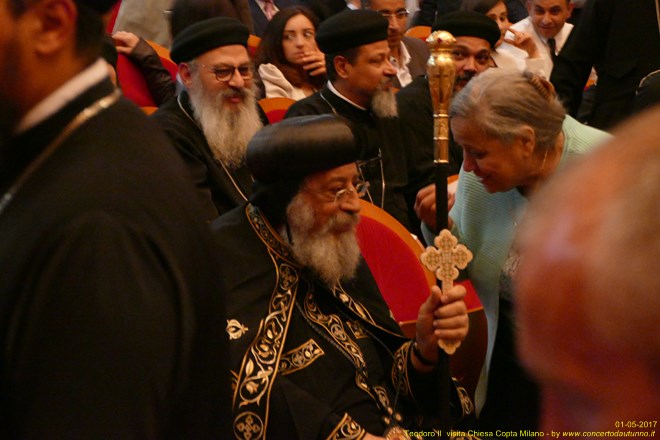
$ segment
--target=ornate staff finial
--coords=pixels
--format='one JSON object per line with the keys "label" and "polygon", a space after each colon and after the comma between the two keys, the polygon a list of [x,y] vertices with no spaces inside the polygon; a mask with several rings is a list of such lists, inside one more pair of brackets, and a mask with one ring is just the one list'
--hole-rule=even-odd
{"label": "ornate staff finial", "polygon": [[456,67],[451,52],[457,40],[449,32],[440,30],[432,33],[426,41],[430,51],[430,57],[427,63],[427,74],[434,112],[434,161],[444,163],[449,163],[449,128],[448,111],[454,86]]}

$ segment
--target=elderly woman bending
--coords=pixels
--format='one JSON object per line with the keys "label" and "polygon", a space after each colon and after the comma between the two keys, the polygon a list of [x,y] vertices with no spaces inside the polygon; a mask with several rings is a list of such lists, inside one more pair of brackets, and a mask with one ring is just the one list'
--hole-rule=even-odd
{"label": "elderly woman bending", "polygon": [[[518,255],[513,244],[517,226],[530,198],[542,184],[575,156],[584,153],[609,136],[605,133],[581,124],[566,114],[550,83],[531,73],[489,69],[471,80],[453,100],[450,110],[450,123],[454,138],[463,149],[464,159],[454,200],[450,198],[450,223],[454,234],[474,253],[474,259],[468,268],[468,274],[482,302],[488,321],[488,345],[486,359],[477,390],[476,401],[480,428],[485,431],[535,429],[537,425],[538,401],[536,388],[520,368],[513,344],[515,325],[513,310],[515,295],[511,281],[517,267]],[[434,188],[428,187],[418,193],[415,210],[429,228],[434,228],[435,206]]]}

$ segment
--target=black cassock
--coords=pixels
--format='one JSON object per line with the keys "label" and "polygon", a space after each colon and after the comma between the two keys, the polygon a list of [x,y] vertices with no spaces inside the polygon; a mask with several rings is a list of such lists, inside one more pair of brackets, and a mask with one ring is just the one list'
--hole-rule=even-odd
{"label": "black cassock", "polygon": [[[220,274],[224,284],[222,293],[227,299],[234,402],[233,424],[236,437],[241,439],[258,438],[265,433],[268,439],[356,438],[364,431],[381,436],[396,413],[401,415],[400,425],[413,430],[434,427],[433,415],[439,402],[434,392],[437,374],[417,374],[410,362],[411,341],[404,337],[384,301],[366,264],[360,265],[356,279],[332,290],[310,271],[301,267],[257,207],[248,204],[220,217],[212,226],[226,262]],[[469,408],[472,403],[460,401],[456,392],[454,404],[457,414],[462,414],[464,403]]]}
{"label": "black cassock", "polygon": [[[434,125],[433,114],[433,107],[427,77],[419,77],[402,89],[396,95],[400,118],[403,124],[413,132],[420,152],[420,162],[425,168],[426,173],[432,170],[434,157],[433,130]],[[460,170],[463,157],[461,147],[457,145],[451,136],[449,142],[449,159],[450,163],[449,174],[457,174]]]}
{"label": "black cassock", "polygon": [[[227,338],[208,338],[223,333],[224,304],[217,293],[217,254],[183,164],[161,131],[136,107],[123,98],[77,128],[29,178],[0,216],[0,342],[0,438],[145,438],[228,438],[228,422],[218,415],[229,413],[229,382],[217,371],[226,371]],[[107,79],[75,98],[62,109],[4,146],[0,163],[0,190],[3,194],[14,181],[79,112],[115,89]]]}

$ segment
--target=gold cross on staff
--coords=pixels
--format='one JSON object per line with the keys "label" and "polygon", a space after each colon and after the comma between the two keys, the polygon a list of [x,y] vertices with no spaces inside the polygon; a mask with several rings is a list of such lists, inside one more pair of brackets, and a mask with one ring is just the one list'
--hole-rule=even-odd
{"label": "gold cross on staff", "polygon": [[[443,229],[440,233],[434,240],[435,247],[428,246],[424,252],[420,255],[420,259],[423,265],[428,269],[435,272],[437,279],[441,281],[441,288],[443,292],[448,292],[453,286],[453,282],[459,275],[459,269],[464,269],[473,257],[472,253],[463,244],[458,244],[458,240],[452,234],[448,229]],[[460,341],[448,340],[438,340],[438,345],[449,355],[453,354],[460,345]]]}

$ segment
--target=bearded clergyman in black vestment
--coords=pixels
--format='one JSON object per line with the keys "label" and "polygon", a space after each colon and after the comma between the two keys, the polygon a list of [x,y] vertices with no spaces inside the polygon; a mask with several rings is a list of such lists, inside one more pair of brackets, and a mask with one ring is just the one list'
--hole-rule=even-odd
{"label": "bearded clergyman in black vestment", "polygon": [[159,128],[112,86],[105,61],[99,59],[103,25],[100,14],[110,10],[113,0],[1,0],[0,7],[0,196],[0,403],[0,439],[191,439],[228,438],[229,381],[217,372],[227,370],[227,337],[223,337],[224,305],[218,294],[217,251],[182,161]]}
{"label": "bearded clergyman in black vestment", "polygon": [[207,210],[206,220],[210,221],[219,215],[243,203],[251,193],[252,180],[244,164],[245,149],[250,138],[263,125],[262,114],[256,100],[253,72],[247,49],[248,28],[236,19],[225,17],[217,17],[191,24],[175,37],[172,48],[171,57],[178,65],[179,75],[185,87],[180,95],[169,100],[152,115],[172,141],[188,166],[190,173]]}
{"label": "bearded clergyman in black vestment", "polygon": [[[437,338],[461,340],[467,335],[467,316],[464,301],[465,290],[460,285],[443,294],[437,286],[419,311],[416,337],[411,341],[402,334],[360,253],[356,237],[361,198],[367,185],[360,179],[355,161],[363,156],[362,132],[336,115],[294,117],[262,129],[248,144],[247,163],[258,184],[250,202],[220,217],[212,224],[225,262],[220,271],[228,312],[227,331],[230,338],[233,389],[233,426],[236,439],[366,439],[434,428],[439,398],[435,391],[440,377],[435,367],[438,357]],[[472,412],[472,405],[463,388],[454,388],[451,403],[457,417]]]}
{"label": "bearded clergyman in black vestment", "polygon": [[371,182],[367,197],[370,201],[384,209],[412,232],[419,235],[419,221],[413,211],[414,200],[418,190],[431,182],[431,163],[424,164],[413,133],[399,121],[393,84],[397,71],[389,60],[388,31],[388,20],[374,10],[347,10],[328,19],[320,25],[316,37],[318,46],[326,55],[328,82],[320,91],[293,104],[287,112],[286,117],[334,113],[362,126],[369,134],[372,143],[379,147],[361,167],[362,176]]}

